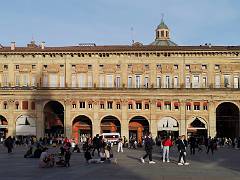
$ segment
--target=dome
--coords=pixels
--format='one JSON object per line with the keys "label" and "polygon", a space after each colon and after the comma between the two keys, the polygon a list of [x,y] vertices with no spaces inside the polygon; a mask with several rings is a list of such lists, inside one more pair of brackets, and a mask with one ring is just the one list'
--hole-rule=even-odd
{"label": "dome", "polygon": [[155,41],[150,44],[150,45],[163,46],[176,46],[178,45],[170,40],[164,40],[156,39]]}
{"label": "dome", "polygon": [[165,24],[163,20],[160,21],[162,22],[158,25],[157,29],[169,29],[167,25]]}

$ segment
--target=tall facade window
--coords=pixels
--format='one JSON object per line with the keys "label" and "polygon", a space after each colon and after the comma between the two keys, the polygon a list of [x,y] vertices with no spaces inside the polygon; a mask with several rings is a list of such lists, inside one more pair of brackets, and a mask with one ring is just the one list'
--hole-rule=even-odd
{"label": "tall facade window", "polygon": [[112,109],[113,107],[113,102],[112,101],[108,101],[107,103],[107,107],[108,109]]}
{"label": "tall facade window", "polygon": [[57,80],[57,74],[55,73],[50,73],[49,76],[49,86],[52,87],[57,87],[58,86],[57,83],[58,83]]}
{"label": "tall facade window", "polygon": [[165,79],[165,88],[170,88],[171,87],[170,76],[166,76]]}
{"label": "tall facade window", "polygon": [[77,82],[77,78],[76,74],[72,74],[72,87],[76,87]]}
{"label": "tall facade window", "polygon": [[205,88],[207,87],[207,77],[203,77],[202,80],[202,87]]}
{"label": "tall facade window", "polygon": [[215,78],[215,88],[220,88],[221,78],[220,80],[220,75],[216,75]]}
{"label": "tall facade window", "polygon": [[118,88],[122,87],[121,86],[120,76],[118,76],[116,77],[115,86]]}
{"label": "tall facade window", "polygon": [[200,110],[200,102],[194,102],[194,110],[198,110],[196,111]]}
{"label": "tall facade window", "polygon": [[228,88],[231,87],[230,76],[231,75],[224,75],[224,87]]}
{"label": "tall facade window", "polygon": [[99,82],[99,87],[102,87],[100,88],[104,87],[105,82],[104,79],[104,75],[100,75],[99,79],[100,77]]}
{"label": "tall facade window", "polygon": [[171,102],[164,102],[165,110],[171,110]]}
{"label": "tall facade window", "polygon": [[36,75],[32,75],[32,77],[30,78],[32,78],[31,82],[31,86],[34,87],[37,85],[36,82]]}
{"label": "tall facade window", "polygon": [[137,75],[135,76],[136,80],[135,87],[138,88],[142,87],[141,86],[141,76],[139,75]]}
{"label": "tall facade window", "polygon": [[146,77],[144,79],[144,87],[147,88],[148,88],[149,84],[149,79],[150,78]]}
{"label": "tall facade window", "polygon": [[132,103],[128,103],[128,109],[133,109],[133,104]]}
{"label": "tall facade window", "polygon": [[190,88],[191,86],[190,80],[190,76],[187,76],[185,82],[185,84],[186,88]]}
{"label": "tall facade window", "polygon": [[2,80],[3,86],[8,86],[8,74],[6,73],[5,72],[2,76]]}
{"label": "tall facade window", "polygon": [[130,75],[128,78],[128,88],[132,88],[132,77]]}
{"label": "tall facade window", "polygon": [[174,88],[178,88],[179,84],[178,86],[178,77],[176,75],[174,78]]}
{"label": "tall facade window", "polygon": [[187,102],[186,105],[186,110],[190,111],[191,109],[191,102]]}
{"label": "tall facade window", "polygon": [[110,88],[114,87],[113,80],[113,75],[106,75],[106,78],[107,82],[106,83],[108,88]]}
{"label": "tall facade window", "polygon": [[85,108],[85,103],[86,102],[82,101],[79,103],[80,107],[81,108]]}
{"label": "tall facade window", "polygon": [[138,110],[142,109],[142,102],[136,102],[136,109]]}
{"label": "tall facade window", "polygon": [[239,88],[239,77],[235,76],[237,77],[234,77],[234,88]]}
{"label": "tall facade window", "polygon": [[59,81],[60,79],[60,87],[65,87],[65,78],[64,74],[61,74],[60,77]]}
{"label": "tall facade window", "polygon": [[193,88],[199,88],[200,83],[200,79],[199,75],[195,75],[194,74],[193,79],[192,85],[193,83]]}
{"label": "tall facade window", "polygon": [[20,76],[21,75],[17,74],[15,76],[15,86],[20,86]]}
{"label": "tall facade window", "polygon": [[120,103],[117,103],[116,106],[117,109],[121,109],[121,107]]}
{"label": "tall facade window", "polygon": [[156,80],[156,86],[157,88],[161,88],[161,77],[159,75]]}
{"label": "tall facade window", "polygon": [[23,79],[23,86],[29,86],[29,74],[24,74],[22,75]]}
{"label": "tall facade window", "polygon": [[92,75],[88,75],[88,87],[93,87],[93,80]]}
{"label": "tall facade window", "polygon": [[48,76],[49,75],[45,74],[43,76],[43,87],[48,87]]}
{"label": "tall facade window", "polygon": [[85,87],[85,74],[83,73],[78,74],[78,78],[77,76],[78,80],[78,87],[82,88]]}

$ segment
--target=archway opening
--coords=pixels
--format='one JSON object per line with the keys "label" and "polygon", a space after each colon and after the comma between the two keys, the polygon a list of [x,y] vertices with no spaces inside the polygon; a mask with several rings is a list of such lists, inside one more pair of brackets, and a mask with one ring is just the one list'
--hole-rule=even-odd
{"label": "archway opening", "polygon": [[235,104],[228,102],[224,102],[217,107],[216,112],[216,123],[217,137],[223,137],[234,138],[239,136],[240,135],[239,126],[239,109]]}
{"label": "archway opening", "polygon": [[72,136],[77,144],[80,142],[84,142],[88,139],[86,138],[92,137],[92,121],[88,117],[83,115],[80,115],[75,118],[74,119],[72,125]]}
{"label": "archway opening", "polygon": [[32,136],[36,136],[36,119],[30,116],[26,115],[21,115],[21,116],[17,118],[16,123],[16,136],[21,137]]}
{"label": "archway opening", "polygon": [[64,108],[62,104],[60,102],[56,101],[49,101],[44,107],[44,113],[45,131],[45,135],[49,136],[50,137],[56,137],[63,136],[64,134]]}
{"label": "archway opening", "polygon": [[208,135],[207,132],[207,124],[204,120],[199,118],[200,117],[195,117],[191,123],[189,124],[187,129],[187,133],[189,137],[192,136],[193,136],[204,139],[205,137],[206,139]]}
{"label": "archway opening", "polygon": [[6,139],[8,131],[8,121],[7,120],[4,116],[0,115],[0,142],[4,141]]}
{"label": "archway opening", "polygon": [[175,119],[171,117],[164,117],[158,121],[158,138],[163,138],[169,136],[171,136],[173,139],[177,139],[179,135],[179,125],[176,119]]}
{"label": "archway opening", "polygon": [[121,134],[121,125],[119,120],[117,120],[119,119],[113,116],[107,116],[105,117],[101,120],[101,133],[112,133],[116,132]]}
{"label": "archway opening", "polygon": [[142,144],[143,136],[144,138],[145,134],[149,132],[149,124],[148,120],[144,117],[140,116],[136,116],[132,118],[129,123],[129,140],[135,140],[140,144]]}

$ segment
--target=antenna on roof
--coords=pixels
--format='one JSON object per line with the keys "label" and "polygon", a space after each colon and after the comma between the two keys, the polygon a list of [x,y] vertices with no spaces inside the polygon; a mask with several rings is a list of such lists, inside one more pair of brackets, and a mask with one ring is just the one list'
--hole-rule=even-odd
{"label": "antenna on roof", "polygon": [[131,34],[132,44],[134,44],[134,29],[135,28],[131,27]]}

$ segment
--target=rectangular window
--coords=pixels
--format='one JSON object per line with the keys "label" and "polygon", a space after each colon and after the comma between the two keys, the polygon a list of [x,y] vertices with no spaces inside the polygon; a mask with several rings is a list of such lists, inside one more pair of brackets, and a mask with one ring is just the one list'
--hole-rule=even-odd
{"label": "rectangular window", "polygon": [[58,87],[57,76],[57,74],[55,73],[50,73],[49,76],[49,82],[50,80],[49,85],[51,87]]}
{"label": "rectangular window", "polygon": [[119,75],[118,77],[117,75],[115,85],[117,88],[120,88],[121,84]]}
{"label": "rectangular window", "polygon": [[187,76],[185,82],[186,88],[190,88],[191,87],[190,78],[191,77]]}
{"label": "rectangular window", "polygon": [[174,102],[174,108],[175,110],[179,110],[179,102]]}
{"label": "rectangular window", "polygon": [[136,108],[137,110],[141,110],[142,108],[142,103],[141,102],[137,102],[136,104]]}
{"label": "rectangular window", "polygon": [[107,103],[107,107],[108,109],[112,109],[113,103],[112,101],[108,101]]}
{"label": "rectangular window", "polygon": [[207,77],[203,77],[202,82],[202,87],[205,88],[207,87]]}
{"label": "rectangular window", "polygon": [[221,78],[220,80],[220,75],[216,75],[215,78],[215,88],[220,88]]}
{"label": "rectangular window", "polygon": [[231,75],[224,75],[224,87],[228,88],[231,87],[230,76]]}
{"label": "rectangular window", "polygon": [[190,111],[191,109],[191,102],[187,102],[186,105],[186,110]]}
{"label": "rectangular window", "polygon": [[216,64],[215,66],[215,70],[219,70],[220,69],[220,65]]}
{"label": "rectangular window", "polygon": [[203,105],[203,110],[208,110],[208,106],[207,102],[204,102]]}
{"label": "rectangular window", "polygon": [[20,76],[21,75],[17,74],[15,76],[15,86],[20,86]]}
{"label": "rectangular window", "polygon": [[193,83],[192,81],[193,87],[194,88],[199,88],[200,80],[200,79],[199,75],[194,75],[193,78]]}
{"label": "rectangular window", "polygon": [[85,108],[85,102],[83,101],[79,103],[80,107],[81,108]]}
{"label": "rectangular window", "polygon": [[24,110],[28,110],[28,101],[22,101],[22,109]]}
{"label": "rectangular window", "polygon": [[170,88],[171,87],[170,84],[171,84],[170,80],[170,76],[166,76],[165,79],[165,88]]}
{"label": "rectangular window", "polygon": [[128,109],[133,109],[133,107],[132,103],[129,103],[128,105]]}
{"label": "rectangular window", "polygon": [[157,88],[161,88],[161,77],[159,75],[156,80],[156,86]]}
{"label": "rectangular window", "polygon": [[76,87],[77,83],[77,78],[76,74],[72,74],[72,87]]}
{"label": "rectangular window", "polygon": [[132,88],[132,77],[130,75],[128,78],[128,88]]}
{"label": "rectangular window", "polygon": [[171,102],[166,102],[164,103],[165,107],[165,110],[171,110]]}
{"label": "rectangular window", "polygon": [[149,104],[147,102],[145,105],[145,109],[149,110],[147,109],[149,109]]}
{"label": "rectangular window", "polygon": [[8,70],[8,65],[4,65],[4,70]]}
{"label": "rectangular window", "polygon": [[60,79],[60,87],[65,87],[65,78],[63,74],[61,74],[60,77],[59,81]]}
{"label": "rectangular window", "polygon": [[178,69],[178,65],[176,63],[174,66],[175,71],[176,70]]}
{"label": "rectangular window", "polygon": [[29,86],[29,74],[24,74],[22,75],[23,79],[23,86],[26,86],[24,87]]}
{"label": "rectangular window", "polygon": [[158,109],[162,110],[161,109],[162,106],[161,101],[158,101],[156,105]]}
{"label": "rectangular window", "polygon": [[138,88],[142,87],[141,86],[141,76],[139,75],[137,75],[135,76],[136,80],[135,87]]}
{"label": "rectangular window", "polygon": [[239,77],[234,77],[234,88],[239,88]]}
{"label": "rectangular window", "polygon": [[77,107],[75,102],[72,103],[72,108],[75,109],[77,108],[75,107]]}
{"label": "rectangular window", "polygon": [[77,76],[78,80],[78,87],[82,88],[85,87],[85,74],[83,73],[78,74],[78,78]]}
{"label": "rectangular window", "polygon": [[174,88],[178,88],[178,77],[176,75],[174,78]]}
{"label": "rectangular window", "polygon": [[202,65],[202,69],[205,70],[207,69],[207,65]]}
{"label": "rectangular window", "polygon": [[100,109],[104,109],[104,103],[102,101],[100,104]]}
{"label": "rectangular window", "polygon": [[89,109],[92,109],[93,106],[92,103],[89,103],[88,106]]}
{"label": "rectangular window", "polygon": [[88,75],[88,87],[93,87],[93,80],[92,75]]}
{"label": "rectangular window", "polygon": [[48,76],[49,75],[45,74],[43,76],[43,87],[48,87]]}
{"label": "rectangular window", "polygon": [[144,80],[144,87],[147,88],[148,88],[149,84],[148,80],[149,82],[149,78],[147,77],[145,77]]}
{"label": "rectangular window", "polygon": [[200,102],[194,102],[194,110],[198,110],[196,111],[200,110]]}
{"label": "rectangular window", "polygon": [[121,107],[120,103],[117,103],[116,106],[117,109],[121,109]]}
{"label": "rectangular window", "polygon": [[100,77],[99,82],[99,87],[103,88],[105,83],[104,79],[104,75],[100,75],[99,79]]}
{"label": "rectangular window", "polygon": [[107,80],[106,84],[107,82],[107,87],[110,88],[114,87],[113,80],[113,75],[106,75],[106,80]]}
{"label": "rectangular window", "polygon": [[185,66],[187,71],[188,70],[190,69],[190,65],[187,65]]}
{"label": "rectangular window", "polygon": [[36,86],[36,75],[32,75],[31,86],[34,87]]}
{"label": "rectangular window", "polygon": [[15,69],[18,70],[19,70],[19,65],[15,65]]}

